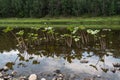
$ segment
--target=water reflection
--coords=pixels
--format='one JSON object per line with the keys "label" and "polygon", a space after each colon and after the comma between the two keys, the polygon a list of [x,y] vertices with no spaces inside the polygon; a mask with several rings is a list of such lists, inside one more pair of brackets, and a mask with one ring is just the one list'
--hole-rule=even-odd
{"label": "water reflection", "polygon": [[[116,68],[113,65],[113,63],[120,63],[120,52],[119,47],[120,47],[119,43],[120,39],[120,32],[118,31],[104,32],[104,31],[99,33],[98,35],[93,37],[93,36],[88,34],[84,31],[79,31],[83,34],[80,34],[82,38],[80,42],[80,47],[76,46],[69,47],[64,44],[64,41],[56,42],[49,42],[43,41],[40,44],[29,41],[27,45],[27,50],[26,48],[18,47],[18,43],[14,36],[9,33],[5,33],[1,31],[0,36],[0,66],[1,68],[6,65],[7,66],[12,70],[16,70],[20,73],[19,74],[18,76],[23,75],[27,75],[33,73],[39,74],[42,72],[51,72],[57,69],[59,69],[65,73],[67,74],[69,73],[73,73],[77,75],[81,74],[80,75],[80,77],[84,77],[82,75],[86,76],[87,75],[101,75],[105,78],[112,80],[116,80],[120,79],[120,71],[118,67],[115,72],[112,70]],[[31,30],[25,29],[26,33],[27,33]],[[26,35],[25,33],[23,39],[26,40],[25,35]],[[76,44],[74,41],[73,44]],[[17,30],[13,31],[16,32]],[[42,34],[41,31],[40,34]]]}
{"label": "water reflection", "polygon": [[[24,75],[27,75],[34,72],[35,73],[39,74],[41,72],[49,71],[53,71],[57,69],[59,69],[63,71],[71,72],[76,74],[80,74],[82,73],[86,74],[95,75],[97,74],[102,75],[105,77],[106,77],[109,75],[110,75],[109,77],[111,78],[111,80],[115,78],[111,77],[110,77],[111,75],[113,75],[119,77],[114,80],[116,80],[120,78],[119,74],[120,72],[118,71],[115,72],[117,73],[112,73],[111,70],[113,68],[113,64],[111,63],[119,63],[120,61],[120,59],[119,58],[115,58],[112,56],[108,56],[104,55],[102,58],[104,59],[104,61],[100,61],[100,57],[93,52],[89,52],[85,51],[83,52],[80,60],[78,60],[77,58],[72,59],[74,58],[72,58],[69,62],[69,59],[66,59],[61,56],[56,56],[55,54],[52,58],[51,56],[48,57],[42,54],[41,57],[37,55],[32,54],[32,55],[27,54],[26,52],[22,54],[20,55],[22,56],[17,55],[19,54],[19,51],[18,50],[14,51],[13,50],[9,52],[5,52],[0,55],[0,61],[3,61],[1,62],[0,62],[1,66],[0,67],[5,66],[3,65],[9,64],[8,68],[9,66],[11,69],[15,69],[15,70],[19,71],[19,75],[23,74],[24,72]],[[81,60],[86,58],[89,62],[84,64],[79,62]],[[25,57],[23,58],[25,59],[21,59],[21,56]],[[106,68],[107,70],[107,71],[105,70]],[[25,61],[28,60],[30,61]],[[95,66],[90,66],[93,65]],[[96,66],[96,70],[95,68]],[[105,75],[103,75],[104,73]],[[107,76],[105,76],[106,74]],[[15,64],[12,64],[13,63]]]}

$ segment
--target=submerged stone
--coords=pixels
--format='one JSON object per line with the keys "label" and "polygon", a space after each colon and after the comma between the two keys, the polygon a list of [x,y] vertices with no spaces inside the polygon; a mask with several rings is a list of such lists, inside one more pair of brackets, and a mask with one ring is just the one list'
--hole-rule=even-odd
{"label": "submerged stone", "polygon": [[0,77],[4,76],[2,75],[4,74],[0,73]]}
{"label": "submerged stone", "polygon": [[35,74],[31,74],[28,79],[29,80],[37,80],[37,75]]}
{"label": "submerged stone", "polygon": [[45,78],[41,78],[41,80],[47,80]]}
{"label": "submerged stone", "polygon": [[5,80],[2,78],[0,78],[0,80]]}
{"label": "submerged stone", "polygon": [[25,76],[22,76],[18,79],[21,80],[28,80]]}
{"label": "submerged stone", "polygon": [[88,63],[90,61],[83,59],[85,60],[81,60],[80,63]]}
{"label": "submerged stone", "polygon": [[60,70],[55,70],[54,72],[58,74],[62,73],[61,72]]}
{"label": "submerged stone", "polygon": [[4,71],[8,71],[10,69],[6,66],[3,67]]}

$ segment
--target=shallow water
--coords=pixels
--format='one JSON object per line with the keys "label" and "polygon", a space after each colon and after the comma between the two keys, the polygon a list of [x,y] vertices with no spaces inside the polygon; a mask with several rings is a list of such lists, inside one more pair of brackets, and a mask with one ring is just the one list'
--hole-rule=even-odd
{"label": "shallow water", "polygon": [[[81,80],[87,77],[92,77],[98,75],[100,75],[103,79],[110,80],[119,80],[120,78],[120,70],[118,70],[114,73],[110,70],[114,69],[113,63],[120,63],[120,31],[101,31],[98,36],[98,38],[101,34],[107,36],[102,38],[101,42],[93,38],[90,38],[89,43],[85,43],[81,42],[82,45],[83,43],[82,47],[79,48],[73,45],[72,47],[69,47],[65,45],[58,45],[52,44],[55,42],[44,42],[44,44],[37,45],[33,45],[26,50],[25,49],[21,49],[15,45],[17,45],[17,42],[14,37],[11,33],[3,33],[1,28],[0,37],[0,68],[4,67],[6,64],[11,70],[8,72],[15,70],[18,72],[17,76],[21,76],[25,75],[27,76],[33,73],[38,74],[36,75],[45,74],[51,74],[56,70],[61,70],[61,72],[67,76],[74,74],[78,80]],[[27,31],[24,33],[27,33],[32,30],[27,29],[23,29]],[[80,62],[86,60],[89,62],[83,63]],[[15,32],[20,29],[17,29],[13,31]],[[66,32],[68,31],[64,31],[62,32]],[[89,35],[90,37],[92,36],[90,35]]]}

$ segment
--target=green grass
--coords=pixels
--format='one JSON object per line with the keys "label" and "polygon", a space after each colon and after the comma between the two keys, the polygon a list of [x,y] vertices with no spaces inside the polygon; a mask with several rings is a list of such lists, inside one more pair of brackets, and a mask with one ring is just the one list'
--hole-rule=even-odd
{"label": "green grass", "polygon": [[9,27],[7,26],[12,27],[43,27],[47,26],[58,27],[65,27],[72,26],[76,27],[77,26],[83,28],[83,27],[86,28],[100,28],[98,29],[104,28],[119,29],[120,29],[120,16],[115,16],[113,17],[100,17],[84,18],[80,17],[64,18],[6,18],[0,19],[0,27]]}

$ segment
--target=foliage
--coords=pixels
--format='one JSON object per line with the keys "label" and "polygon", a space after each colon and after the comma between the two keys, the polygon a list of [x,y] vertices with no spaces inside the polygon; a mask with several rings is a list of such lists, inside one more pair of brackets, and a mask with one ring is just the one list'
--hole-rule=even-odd
{"label": "foliage", "polygon": [[24,30],[21,30],[15,34],[22,36],[23,36],[24,32]]}
{"label": "foliage", "polygon": [[99,30],[93,30],[89,29],[88,28],[87,33],[89,33],[93,35],[97,34],[97,33],[101,31]]}
{"label": "foliage", "polygon": [[0,0],[0,17],[36,17],[53,16],[80,16],[84,15],[93,16],[104,16],[119,15],[120,13],[120,8],[119,4],[120,6],[119,0]]}
{"label": "foliage", "polygon": [[13,30],[13,28],[12,27],[8,27],[4,29],[3,28],[3,32],[7,33],[8,32]]}

